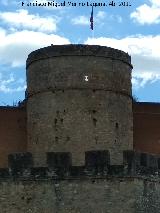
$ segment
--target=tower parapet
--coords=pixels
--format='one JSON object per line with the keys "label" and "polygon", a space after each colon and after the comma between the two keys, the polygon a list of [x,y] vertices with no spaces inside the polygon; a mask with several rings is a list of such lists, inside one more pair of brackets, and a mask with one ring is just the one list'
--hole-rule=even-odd
{"label": "tower parapet", "polygon": [[123,161],[121,165],[110,165],[110,154],[108,150],[101,151],[89,151],[85,152],[85,164],[82,166],[72,166],[72,157],[71,153],[65,152],[58,153],[56,152],[52,152],[46,153],[46,167],[34,167],[33,157],[31,153],[16,153],[8,155],[8,162],[9,168],[0,168],[0,179],[11,178],[26,180],[39,179],[55,179],[62,180],[64,179],[89,178],[93,179],[102,178],[104,179],[112,177],[121,177],[123,178],[128,177],[141,178],[155,180],[160,180],[160,155],[154,155],[132,151],[123,151]]}
{"label": "tower parapet", "polygon": [[63,45],[61,46],[52,46],[40,49],[33,52],[28,56],[27,63],[27,82],[28,98],[27,102],[28,142],[28,151],[32,153],[34,158],[35,166],[45,166],[46,152],[69,152],[72,156],[72,164],[75,166],[81,166],[85,164],[85,152],[109,150],[110,154],[110,164],[123,164],[123,150],[132,150],[133,145],[132,110],[131,85],[131,70],[132,68],[130,56],[122,51],[107,47],[83,45]]}

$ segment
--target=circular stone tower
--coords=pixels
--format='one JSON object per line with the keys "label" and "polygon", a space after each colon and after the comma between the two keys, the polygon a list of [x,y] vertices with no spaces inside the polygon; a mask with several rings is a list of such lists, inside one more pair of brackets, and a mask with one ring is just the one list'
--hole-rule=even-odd
{"label": "circular stone tower", "polygon": [[27,103],[28,135],[28,151],[34,155],[35,166],[45,166],[46,152],[72,152],[72,165],[84,165],[85,151],[98,150],[109,150],[111,157],[111,164],[121,164],[123,157],[122,150],[132,150],[133,141],[132,128],[132,109],[131,86],[131,72],[132,68],[130,56],[122,51],[111,48],[99,46],[81,45],[59,45],[55,46],[51,46],[40,49],[33,52],[28,56],[27,63],[27,86],[28,99]]}

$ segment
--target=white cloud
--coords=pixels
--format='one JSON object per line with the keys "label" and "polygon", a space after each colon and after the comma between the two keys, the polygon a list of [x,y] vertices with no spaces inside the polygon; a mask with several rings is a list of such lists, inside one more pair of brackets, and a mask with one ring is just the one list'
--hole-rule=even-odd
{"label": "white cloud", "polygon": [[106,16],[106,12],[102,11],[98,11],[97,15],[96,16],[97,19],[104,19]]}
{"label": "white cloud", "polygon": [[108,19],[108,17],[106,12],[102,11],[98,11],[94,18],[94,24],[102,28],[104,26],[105,22],[105,17],[107,21]]}
{"label": "white cloud", "polygon": [[94,19],[94,21],[98,26],[102,26],[103,27],[106,22],[114,24],[112,23],[114,22],[122,23],[122,21],[123,21],[121,16],[119,15],[110,15],[107,13],[103,11],[98,11]]}
{"label": "white cloud", "polygon": [[[88,16],[81,15],[83,16],[77,16],[71,19],[71,23],[74,25],[88,25],[89,27],[90,21],[90,17]],[[94,23],[102,23],[102,19],[103,21],[106,16],[106,13],[103,11],[97,11],[99,12],[95,15],[94,19]]]}
{"label": "white cloud", "polygon": [[0,40],[4,39],[6,32],[3,28],[0,27]]}
{"label": "white cloud", "polygon": [[160,1],[158,0],[149,0],[150,2],[153,6],[154,7],[160,7]]}
{"label": "white cloud", "polygon": [[14,67],[18,66],[22,66],[26,64],[25,63],[27,57],[30,52],[39,48],[53,44],[69,44],[70,42],[69,40],[63,37],[57,35],[51,34],[49,35],[41,32],[27,31],[15,32],[10,34],[6,34],[5,35],[4,30],[0,29],[0,40],[1,38],[0,47],[0,63],[3,64],[9,64]]}
{"label": "white cloud", "polygon": [[[25,86],[24,81],[21,80],[23,79],[18,79],[16,80],[13,75],[14,74],[10,74],[7,80],[0,72],[0,92],[9,93],[24,91],[25,91],[26,87],[26,84]],[[11,84],[15,83],[14,84],[14,85]],[[15,85],[18,84],[18,86]]]}
{"label": "white cloud", "polygon": [[159,51],[160,45],[160,35],[154,36],[147,36],[138,35],[134,36],[127,37],[120,39],[103,37],[95,38],[88,38],[88,40],[84,43],[92,44],[96,44],[103,45],[107,46],[109,43],[109,46],[111,46],[117,49],[120,49],[135,55],[147,56],[149,55],[153,57],[160,57]]}
{"label": "white cloud", "polygon": [[89,25],[89,18],[86,16],[77,16],[71,20],[72,24],[77,25]]}
{"label": "white cloud", "polygon": [[153,83],[159,80],[160,80],[160,74],[157,73],[157,74],[147,72],[145,73],[138,73],[134,74],[133,72],[132,79],[132,83],[135,89],[140,89],[138,88],[143,87],[147,84],[145,83]]}
{"label": "white cloud", "polygon": [[[101,11],[99,11],[95,14],[93,18],[94,20],[94,25],[101,27],[103,27],[106,21],[115,21],[119,23],[123,22],[122,21],[122,17],[117,15],[109,15],[105,12],[100,10]],[[86,16],[82,15],[83,16],[77,16],[71,19],[71,23],[74,25],[80,25],[84,26],[88,25],[89,27],[90,23],[90,16]]]}
{"label": "white cloud", "polygon": [[122,17],[118,15],[116,16],[118,23],[122,23],[123,21]]}
{"label": "white cloud", "polygon": [[120,39],[107,38],[103,37],[97,38],[88,38],[88,40],[84,43],[89,44],[107,46],[122,50],[129,53],[132,57],[132,63],[134,68],[133,71],[133,85],[138,88],[143,86],[148,82],[152,83],[156,81],[156,80],[160,80],[160,56],[159,52],[160,46],[160,35],[156,36],[144,36],[138,35],[140,36],[128,37]]}
{"label": "white cloud", "polygon": [[57,21],[58,20],[50,17],[42,17],[37,14],[38,15],[29,14],[27,10],[22,10],[24,9],[13,12],[1,12],[0,15],[0,20],[5,23],[8,24],[9,24],[10,27],[14,27],[18,29],[22,29],[20,28],[26,29],[35,30],[43,32],[55,32],[57,28],[56,25]]}
{"label": "white cloud", "polygon": [[156,24],[160,23],[160,1],[158,0],[150,0],[151,6],[150,6],[146,4],[144,4],[138,7],[135,11],[131,13],[130,17],[135,21],[143,25],[146,24]]}

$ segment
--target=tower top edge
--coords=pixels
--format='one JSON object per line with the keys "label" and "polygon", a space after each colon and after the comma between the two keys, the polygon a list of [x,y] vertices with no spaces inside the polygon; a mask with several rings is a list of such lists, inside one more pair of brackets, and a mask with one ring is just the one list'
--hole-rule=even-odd
{"label": "tower top edge", "polygon": [[74,44],[69,44],[67,45],[53,45],[46,47],[38,49],[30,53],[28,56],[26,64],[27,67],[33,62],[38,60],[45,59],[53,57],[68,56],[93,56],[111,58],[116,60],[120,60],[132,66],[131,63],[131,57],[125,52],[120,50],[105,46],[95,45]]}

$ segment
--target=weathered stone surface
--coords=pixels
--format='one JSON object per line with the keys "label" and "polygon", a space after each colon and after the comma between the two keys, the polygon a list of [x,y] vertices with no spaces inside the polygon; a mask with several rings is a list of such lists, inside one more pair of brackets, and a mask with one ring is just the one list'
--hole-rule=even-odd
{"label": "weathered stone surface", "polygon": [[[55,91],[55,90],[78,89],[108,90],[111,91],[128,95],[131,95],[131,65],[123,63],[123,61],[116,60],[116,59],[92,56],[63,56],[48,58],[41,60],[34,61],[27,69],[27,80],[28,88],[27,86],[28,95],[30,96],[39,92],[44,92],[50,90]],[[88,81],[85,81],[86,77],[84,76],[88,76]]]}
{"label": "weathered stone surface", "polygon": [[109,150],[111,154],[111,164],[122,164],[123,157],[122,150],[132,150],[133,138],[132,110],[131,87],[131,71],[132,67],[130,63],[130,57],[126,53],[106,47],[81,45],[64,45],[60,46],[50,47],[38,50],[30,54],[27,63],[27,68],[28,98],[27,105],[28,151],[33,154],[35,162],[35,166],[45,166],[45,157],[44,152],[72,152],[73,165],[84,166],[85,155],[85,151],[100,150]]}
{"label": "weathered stone surface", "polygon": [[23,212],[28,213],[32,212],[33,213],[118,213],[116,212],[125,213],[156,213],[160,212],[160,208],[159,204],[160,200],[160,184],[157,182],[133,178],[123,178],[101,179],[92,179],[71,180],[57,181],[48,180],[32,181],[8,181],[0,181],[0,212],[5,213],[11,212],[14,213],[21,213]]}
{"label": "weathered stone surface", "polygon": [[64,91],[66,92],[56,91],[55,93],[49,92],[38,94],[28,100],[28,151],[33,153],[38,167],[38,162],[42,163],[40,158],[43,158],[43,162],[45,159],[44,152],[71,152],[74,165],[84,165],[84,152],[91,150],[110,150],[112,159],[111,160],[112,164],[118,163],[122,162],[122,150],[132,150],[132,128],[131,105],[131,100],[125,96],[114,94],[114,92],[111,96],[110,92],[98,91],[94,92],[90,91],[71,91]]}
{"label": "weathered stone surface", "polygon": [[39,49],[30,53],[27,59],[27,67],[32,63],[35,61],[42,59],[60,56],[76,56],[74,55],[81,56],[93,56],[111,58],[118,60],[117,59],[126,63],[130,64],[131,62],[131,58],[129,55],[122,51],[117,49],[110,48],[110,47],[94,45],[83,45],[79,44],[75,45],[70,44],[72,45],[54,45]]}

